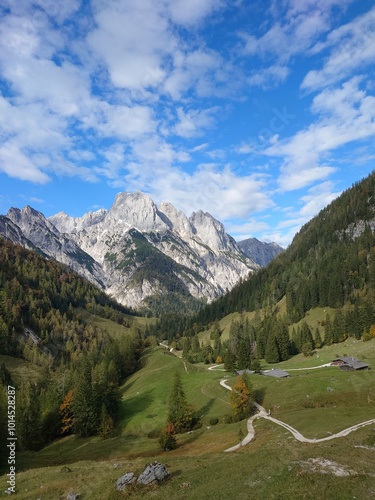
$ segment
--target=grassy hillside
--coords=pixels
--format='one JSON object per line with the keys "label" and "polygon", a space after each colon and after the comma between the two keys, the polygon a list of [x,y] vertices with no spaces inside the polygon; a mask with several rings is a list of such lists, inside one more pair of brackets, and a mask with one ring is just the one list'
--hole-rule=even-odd
{"label": "grassy hillside", "polygon": [[[375,493],[375,481],[373,470],[375,447],[375,432],[371,425],[344,437],[323,443],[305,444],[297,442],[285,429],[262,419],[255,422],[256,440],[235,453],[223,453],[226,448],[238,442],[238,432],[241,427],[245,431],[245,423],[225,424],[222,417],[230,411],[228,392],[218,384],[221,379],[229,376],[229,383],[233,385],[235,378],[223,372],[208,371],[206,366],[191,365],[159,348],[149,348],[142,358],[142,368],[128,378],[121,388],[123,395],[118,436],[106,440],[96,437],[79,439],[72,436],[56,441],[39,452],[18,453],[18,499],[39,498],[47,499],[65,498],[68,492],[80,492],[83,499],[147,498],[166,499],[178,499],[184,496],[189,499],[266,498],[278,499],[299,498],[371,498]],[[298,368],[316,365],[330,360],[338,354],[352,355],[365,359],[373,369],[366,372],[342,372],[337,367],[291,372],[291,378],[279,380],[253,374],[251,380],[265,407],[271,410],[271,414],[295,427],[307,437],[322,437],[364,420],[375,418],[375,340],[364,343],[350,339],[346,343],[322,348],[314,358],[303,358],[299,355],[277,366],[288,368]],[[164,425],[172,377],[175,370],[179,370],[188,399],[201,411],[203,427],[191,434],[178,435],[179,448],[170,452],[160,452],[156,436]],[[127,471],[142,472],[145,463],[158,459],[167,465],[171,478],[160,486],[140,489],[134,488],[126,496],[115,493],[114,481]],[[219,418],[219,424],[209,427],[210,417]],[[66,464],[72,472],[62,469]]]}

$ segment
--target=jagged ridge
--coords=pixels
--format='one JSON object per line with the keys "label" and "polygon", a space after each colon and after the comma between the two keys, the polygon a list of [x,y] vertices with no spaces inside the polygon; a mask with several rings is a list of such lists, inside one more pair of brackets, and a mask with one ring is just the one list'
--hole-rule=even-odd
{"label": "jagged ridge", "polygon": [[245,255],[233,238],[226,233],[223,225],[209,214],[199,210],[188,217],[169,203],[161,203],[159,207],[145,193],[118,193],[110,210],[102,209],[96,212],[88,212],[83,217],[73,218],[62,212],[46,219],[43,214],[27,206],[21,210],[12,208],[2,220],[1,233],[16,243],[35,248],[44,254],[66,264],[113,295],[121,303],[133,307],[148,306],[150,297],[162,297],[170,293],[188,303],[193,298],[210,302],[232,288],[240,279],[259,269],[259,265]]}

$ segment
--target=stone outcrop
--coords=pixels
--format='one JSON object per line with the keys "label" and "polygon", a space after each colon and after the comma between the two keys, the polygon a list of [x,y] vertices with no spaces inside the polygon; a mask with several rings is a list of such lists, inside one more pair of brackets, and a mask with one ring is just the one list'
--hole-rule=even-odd
{"label": "stone outcrop", "polygon": [[169,476],[169,473],[164,465],[157,461],[148,464],[144,470],[137,479],[137,483],[140,484],[146,485],[159,483]]}
{"label": "stone outcrop", "polygon": [[125,490],[127,486],[134,484],[135,482],[140,485],[147,485],[158,484],[168,477],[169,473],[164,464],[156,461],[147,465],[141,474],[137,477],[134,472],[129,472],[125,474],[118,479],[115,484],[117,490],[121,491]]}
{"label": "stone outcrop", "polygon": [[118,491],[122,491],[128,486],[134,483],[137,479],[134,473],[133,472],[129,472],[117,479],[116,483],[116,487]]}

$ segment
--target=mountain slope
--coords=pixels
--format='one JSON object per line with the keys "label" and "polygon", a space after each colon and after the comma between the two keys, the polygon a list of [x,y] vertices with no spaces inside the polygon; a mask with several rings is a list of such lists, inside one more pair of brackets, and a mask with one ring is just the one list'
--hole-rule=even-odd
{"label": "mountain slope", "polygon": [[[2,234],[12,241],[32,249],[38,249],[42,255],[54,258],[57,261],[67,265],[72,269],[87,278],[101,288],[103,287],[104,276],[101,268],[92,257],[82,250],[68,235],[62,234],[55,228],[53,224],[46,219],[43,214],[33,209],[29,205],[21,210],[12,207],[8,212],[6,218],[17,228],[16,235],[4,232]],[[28,242],[32,242],[31,246]]]}
{"label": "mountain slope", "polygon": [[267,243],[262,242],[255,238],[248,238],[237,243],[239,247],[245,255],[252,259],[258,264],[263,267],[267,265],[271,261],[285,250],[282,247],[273,242]]}
{"label": "mountain slope", "polygon": [[171,309],[185,311],[197,309],[202,300],[210,302],[232,288],[238,281],[259,268],[254,261],[245,256],[233,238],[226,234],[223,225],[209,214],[199,211],[188,217],[169,203],[162,203],[158,208],[150,197],[140,192],[132,193],[118,193],[111,209],[88,213],[80,218],[73,218],[62,212],[47,219],[39,212],[27,206],[22,210],[11,208],[0,224],[0,232],[15,242],[36,249],[41,253],[64,263],[104,289],[121,303],[129,306],[149,309],[156,315]]}
{"label": "mountain slope", "polygon": [[[273,307],[285,296],[288,321],[292,322],[300,320],[308,310],[317,306],[339,308],[347,303],[358,304],[360,300],[368,300],[375,292],[375,173],[356,184],[323,210],[300,230],[287,250],[274,259],[268,266],[235,287],[226,295],[203,310],[199,315],[199,321],[204,324],[236,311],[255,310],[261,307]],[[352,328],[357,330],[363,327],[364,315],[359,318],[352,318]]]}

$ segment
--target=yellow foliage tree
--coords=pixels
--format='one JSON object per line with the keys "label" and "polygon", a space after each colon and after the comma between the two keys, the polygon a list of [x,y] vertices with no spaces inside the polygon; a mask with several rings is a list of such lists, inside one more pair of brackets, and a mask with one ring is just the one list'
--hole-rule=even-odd
{"label": "yellow foliage tree", "polygon": [[232,392],[230,394],[231,404],[233,411],[234,415],[239,419],[246,417],[250,414],[251,408],[253,401],[253,396],[250,384],[246,378],[242,375],[237,377],[236,383],[233,388]]}
{"label": "yellow foliage tree", "polygon": [[66,395],[63,402],[60,406],[61,420],[61,434],[64,435],[69,434],[72,432],[74,421],[72,407],[73,393],[73,389],[70,389]]}

